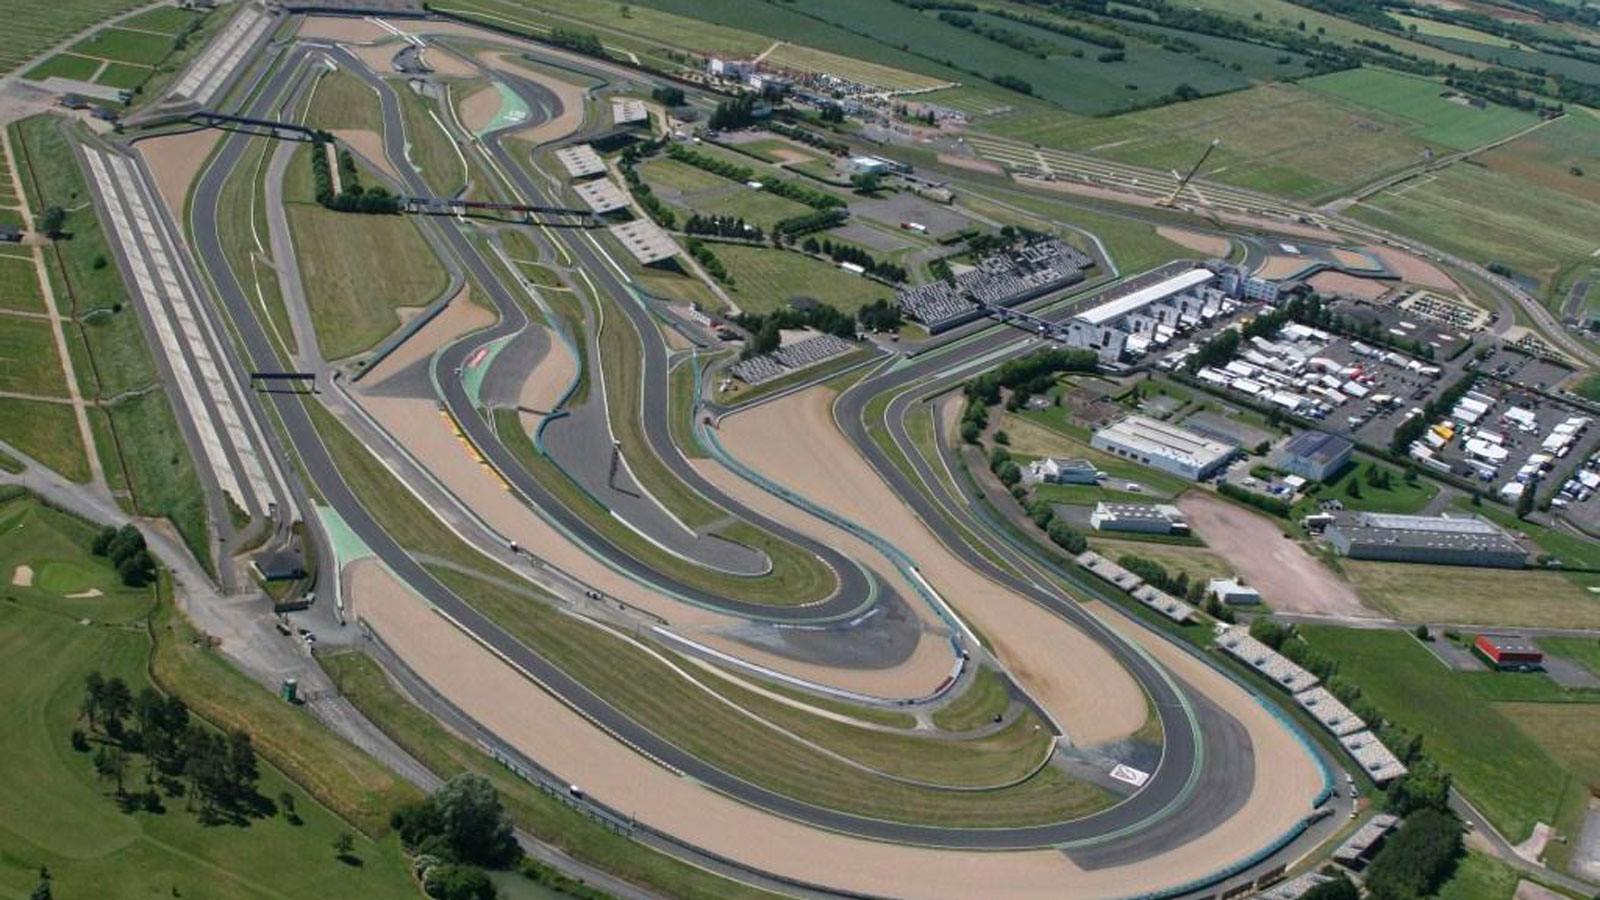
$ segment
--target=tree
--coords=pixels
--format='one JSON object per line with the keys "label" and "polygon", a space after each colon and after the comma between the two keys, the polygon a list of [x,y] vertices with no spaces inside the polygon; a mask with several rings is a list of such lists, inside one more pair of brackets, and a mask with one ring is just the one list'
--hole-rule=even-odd
{"label": "tree", "polygon": [[43,877],[37,885],[29,895],[29,900],[52,900],[53,896],[50,877]]}
{"label": "tree", "polygon": [[280,792],[276,798],[278,807],[286,819],[292,823],[298,823],[299,818],[296,811],[296,802],[293,794],[286,790]]}
{"label": "tree", "polygon": [[332,846],[336,853],[336,857],[342,860],[351,856],[355,847],[355,843],[353,837],[347,832],[341,831],[332,842]]}
{"label": "tree", "polygon": [[1408,773],[1391,782],[1386,791],[1384,809],[1397,815],[1405,816],[1422,809],[1447,810],[1451,780],[1450,776],[1429,759],[1424,758],[1411,765]]}
{"label": "tree", "polygon": [[857,173],[851,177],[851,182],[855,192],[862,195],[872,195],[881,189],[881,177],[875,173]]}
{"label": "tree", "polygon": [[1016,484],[1021,481],[1022,474],[1021,469],[1015,461],[1008,459],[999,467],[996,473],[1002,483],[1008,487]]}
{"label": "tree", "polygon": [[46,235],[53,239],[60,238],[67,214],[60,206],[52,205],[44,210],[39,221],[39,226]]}
{"label": "tree", "polygon": [[86,719],[91,730],[95,729],[97,717],[102,707],[105,690],[105,681],[99,670],[89,672],[85,679],[85,690],[80,705],[80,715]]}
{"label": "tree", "polygon": [[1524,487],[1523,491],[1519,496],[1515,512],[1518,519],[1525,519],[1533,511],[1536,496],[1537,480],[1530,480]]}
{"label": "tree", "polygon": [[489,866],[507,865],[520,857],[522,853],[515,840],[511,823],[506,819],[497,791],[485,777],[468,773],[452,777],[432,798],[439,811],[446,839],[459,861]]}
{"label": "tree", "polygon": [[107,556],[112,542],[117,538],[118,530],[113,526],[107,525],[100,529],[91,545],[91,552],[98,556]]}
{"label": "tree", "polygon": [[1432,894],[1450,871],[1461,848],[1462,828],[1460,821],[1447,811],[1424,809],[1407,817],[1405,823],[1374,858],[1368,870],[1366,882],[1372,900],[1407,900]]}
{"label": "tree", "polygon": [[1333,880],[1316,886],[1301,896],[1301,900],[1359,900],[1359,892],[1355,885],[1346,876],[1342,874]]}
{"label": "tree", "polygon": [[493,883],[482,869],[475,866],[446,863],[429,868],[424,876],[424,891],[436,900],[494,900],[497,894]]}
{"label": "tree", "polygon": [[122,678],[115,676],[104,682],[100,705],[101,712],[107,731],[114,737],[119,736],[122,728],[122,721],[131,713],[133,697],[130,690]]}
{"label": "tree", "polygon": [[1415,637],[1420,641],[1427,642],[1432,640],[1431,634],[1426,624],[1418,624],[1414,630]]}
{"label": "tree", "polygon": [[131,587],[141,587],[149,583],[152,579],[155,567],[154,562],[147,550],[141,548],[124,558],[117,566],[118,574],[124,585]]}

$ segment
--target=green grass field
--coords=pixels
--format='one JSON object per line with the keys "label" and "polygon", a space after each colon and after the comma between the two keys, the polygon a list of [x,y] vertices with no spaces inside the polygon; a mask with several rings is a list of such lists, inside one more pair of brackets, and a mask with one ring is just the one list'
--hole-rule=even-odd
{"label": "green grass field", "polygon": [[1498,262],[1539,282],[1541,293],[1548,293],[1564,270],[1589,263],[1597,245],[1593,236],[1600,233],[1600,202],[1585,200],[1471,160],[1385,190],[1347,212],[1362,221],[1422,240],[1480,263]]}
{"label": "green grass field", "polygon": [[0,391],[56,397],[68,396],[64,373],[50,322],[46,319],[0,314]]}
{"label": "green grass field", "polygon": [[1600,640],[1587,638],[1539,637],[1538,642],[1548,653],[1568,658],[1580,663],[1592,672],[1600,676]]}
{"label": "green grass field", "polygon": [[[1313,494],[1309,494],[1296,503],[1290,518],[1299,518],[1317,511],[1318,500],[1339,500],[1346,509],[1389,513],[1412,514],[1420,512],[1439,492],[1436,482],[1420,477],[1413,483],[1405,482],[1402,470],[1354,456],[1351,463],[1328,484]],[[1368,482],[1369,472],[1375,466],[1390,478],[1388,488],[1376,487]],[[1360,496],[1352,496],[1350,492],[1353,483]]]}
{"label": "green grass field", "polygon": [[402,115],[402,127],[411,146],[413,160],[427,184],[442,196],[453,196],[466,184],[467,174],[452,140],[434,116],[438,114],[434,102],[421,97],[407,89],[394,92],[398,99]]}
{"label": "green grass field", "polygon": [[1365,695],[1396,723],[1425,736],[1425,750],[1455,777],[1456,784],[1512,842],[1526,838],[1537,821],[1553,822],[1568,787],[1568,774],[1550,754],[1508,717],[1484,701],[1408,633],[1396,631],[1354,630],[1320,626],[1301,626],[1308,642],[1338,661],[1340,676],[1359,686]]}
{"label": "green grass field", "polygon": [[985,667],[979,669],[965,690],[947,705],[933,713],[932,718],[935,725],[948,732],[960,732],[973,730],[987,725],[997,716],[1005,712],[1012,701],[1003,677],[993,670]]}
{"label": "green grass field", "polygon": [[1600,203],[1600,172],[1594,161],[1600,158],[1600,112],[1577,107],[1567,115],[1478,157],[1478,161],[1496,171],[1590,203]]}
{"label": "green grass field", "polygon": [[91,477],[87,459],[72,407],[66,404],[0,397],[0,433],[6,441],[50,468],[73,481],[86,482]]}
{"label": "green grass field", "polygon": [[1391,17],[1399,21],[1409,30],[1413,30],[1422,35],[1460,39],[1489,46],[1506,47],[1516,46],[1510,40],[1499,36],[1446,22],[1441,22],[1431,19],[1395,13],[1390,13]]}
{"label": "green grass field", "polygon": [[796,252],[718,243],[708,244],[734,280],[733,285],[724,288],[746,312],[764,313],[780,308],[796,297],[808,297],[850,313],[877,299],[892,299],[893,288],[845,271],[832,264]]}
{"label": "green grass field", "polygon": [[1467,150],[1510,135],[1540,121],[1532,113],[1496,105],[1480,108],[1443,98],[1446,87],[1438,82],[1381,69],[1363,68],[1317,77],[1301,83],[1308,89],[1379,113],[1417,123],[1410,133],[1417,139],[1456,150]]}
{"label": "green grass field", "polygon": [[1133,554],[1159,563],[1175,577],[1180,571],[1189,573],[1190,581],[1232,577],[1234,570],[1224,559],[1206,548],[1144,541],[1124,540],[1090,534],[1091,548],[1113,560],[1124,554]]}
{"label": "green grass field", "polygon": [[126,479],[142,514],[168,518],[173,523],[196,558],[209,565],[211,554],[207,529],[208,513],[198,472],[183,442],[172,405],[163,391],[129,395],[107,407],[126,469]]}
{"label": "green grass field", "polygon": [[[179,798],[167,798],[165,813],[121,813],[106,782],[96,779],[89,755],[71,750],[67,734],[79,724],[77,705],[83,677],[92,669],[124,678],[135,693],[148,684],[147,668],[152,645],[143,625],[154,604],[153,589],[126,590],[106,561],[87,555],[94,528],[23,498],[0,504],[0,567],[5,570],[9,602],[0,608],[0,674],[14,687],[0,719],[0,753],[8,762],[0,771],[0,892],[21,898],[36,885],[40,866],[50,867],[55,897],[199,896],[244,900],[346,896],[409,897],[415,890],[396,839],[377,841],[356,835],[359,867],[336,862],[330,845],[339,831],[354,831],[271,766],[263,765],[258,790],[269,799],[289,792],[302,821],[296,826],[280,815],[253,819],[246,825],[204,826]],[[32,588],[9,584],[17,565],[31,565],[40,575]],[[252,684],[251,689],[284,713],[305,718]],[[99,590],[102,596],[74,599],[65,593]]]}
{"label": "green grass field", "polygon": [[1225,15],[1288,29],[1296,29],[1302,23],[1309,30],[1345,45],[1361,41],[1377,41],[1405,53],[1447,64],[1453,62],[1466,69],[1478,68],[1482,63],[1415,41],[1409,41],[1347,19],[1299,5],[1289,0],[1192,0],[1188,5]]}
{"label": "green grass field", "polygon": [[159,7],[139,14],[123,21],[120,25],[126,28],[158,32],[175,35],[192,22],[201,18],[201,13],[172,6],[170,7]]}
{"label": "green grass field", "polygon": [[110,63],[94,78],[95,83],[126,90],[131,90],[141,85],[149,78],[152,71],[149,67],[139,65],[122,63]]}
{"label": "green grass field", "polygon": [[36,266],[31,256],[15,256],[0,254],[0,309],[39,313],[46,311]]}
{"label": "green grass field", "polygon": [[0,40],[0,73],[10,72],[31,58],[90,26],[142,5],[141,0],[57,0],[46,5],[30,4],[26,15],[10,16]]}
{"label": "green grass field", "polygon": [[1542,571],[1514,571],[1465,567],[1344,560],[1340,563],[1347,576],[1367,600],[1401,621],[1540,627],[1600,628],[1600,594],[1589,592],[1588,587],[1600,584],[1600,577]]}
{"label": "green grass field", "polygon": [[399,308],[424,306],[438,297],[449,284],[448,275],[414,223],[401,216],[348,214],[327,210],[315,204],[287,204],[288,218],[305,283],[307,299],[323,357],[338,360],[370,349],[400,325]]}
{"label": "green grass field", "polygon": [[367,129],[382,133],[382,118],[377,94],[363,82],[353,75],[341,71],[327,74],[317,81],[306,119],[308,126],[332,131],[342,129]]}
{"label": "green grass field", "polygon": [[27,71],[23,77],[32,80],[43,80],[50,77],[58,77],[82,81],[90,81],[103,64],[102,60],[91,58],[70,53],[59,53],[46,59]]}
{"label": "green grass field", "polygon": [[173,49],[172,37],[113,27],[104,29],[73,45],[72,51],[85,56],[97,57],[108,60],[149,66],[161,62]]}
{"label": "green grass field", "polygon": [[1520,878],[1518,871],[1509,865],[1478,851],[1469,851],[1459,858],[1451,875],[1430,897],[1439,900],[1512,900]]}

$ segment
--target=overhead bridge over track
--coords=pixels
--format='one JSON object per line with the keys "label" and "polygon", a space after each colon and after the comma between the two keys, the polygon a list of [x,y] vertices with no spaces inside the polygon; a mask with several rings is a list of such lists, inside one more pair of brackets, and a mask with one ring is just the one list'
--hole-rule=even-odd
{"label": "overhead bridge over track", "polygon": [[466,200],[461,198],[405,197],[404,210],[413,213],[446,215],[469,214],[476,211],[518,213],[529,219],[535,215],[575,217],[579,220],[575,223],[548,222],[552,225],[571,224],[584,228],[596,228],[602,225],[591,210],[552,206]]}
{"label": "overhead bridge over track", "polygon": [[275,138],[310,142],[316,138],[317,133],[314,129],[295,123],[266,119],[231,115],[202,110],[186,115],[186,120],[203,126],[229,130],[247,131]]}
{"label": "overhead bridge over track", "polygon": [[296,387],[309,382],[312,393],[316,393],[315,374],[308,372],[277,372],[257,371],[250,373],[250,382],[252,386],[271,392],[276,384],[286,381]]}

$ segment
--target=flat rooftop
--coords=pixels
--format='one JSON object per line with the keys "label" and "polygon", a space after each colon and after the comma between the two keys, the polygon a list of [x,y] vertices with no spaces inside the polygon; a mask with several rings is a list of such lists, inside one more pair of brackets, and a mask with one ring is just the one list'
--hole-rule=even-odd
{"label": "flat rooftop", "polygon": [[1527,638],[1519,635],[1495,634],[1479,634],[1479,639],[1484,641],[1494,648],[1497,652],[1506,653],[1531,654],[1542,654],[1542,650]]}
{"label": "flat rooftop", "polygon": [[1319,462],[1328,462],[1353,448],[1353,444],[1345,438],[1319,431],[1304,431],[1292,438],[1284,447],[1283,454],[1295,456]]}
{"label": "flat rooftop", "polygon": [[1093,325],[1101,325],[1133,312],[1167,297],[1209,282],[1217,278],[1216,274],[1205,268],[1195,268],[1119,297],[1111,299],[1076,316],[1075,320]]}
{"label": "flat rooftop", "polygon": [[1183,515],[1177,507],[1171,505],[1135,504],[1099,502],[1096,508],[1096,516],[1109,516],[1118,520],[1183,521]]}
{"label": "flat rooftop", "polygon": [[1350,538],[1351,543],[1386,544],[1425,548],[1527,552],[1514,538],[1494,523],[1480,517],[1465,518],[1433,517],[1367,512],[1360,512],[1336,522],[1334,526]]}
{"label": "flat rooftop", "polygon": [[613,122],[617,124],[626,124],[648,120],[648,112],[644,102],[638,99],[617,97],[611,99],[611,107]]}
{"label": "flat rooftop", "polygon": [[609,226],[608,231],[621,242],[641,264],[650,264],[678,255],[680,248],[663,230],[648,220],[637,220],[632,222]]}
{"label": "flat rooftop", "polygon": [[1178,426],[1140,416],[1129,416],[1122,420],[1097,432],[1096,436],[1148,454],[1192,461],[1203,466],[1236,451],[1234,445],[1215,440]]}
{"label": "flat rooftop", "polygon": [[626,195],[614,183],[607,179],[599,179],[592,181],[578,184],[573,187],[582,201],[597,214],[608,213],[625,207],[629,204]]}
{"label": "flat rooftop", "polygon": [[590,144],[580,144],[557,149],[554,154],[572,178],[587,177],[603,173],[605,169],[604,161]]}

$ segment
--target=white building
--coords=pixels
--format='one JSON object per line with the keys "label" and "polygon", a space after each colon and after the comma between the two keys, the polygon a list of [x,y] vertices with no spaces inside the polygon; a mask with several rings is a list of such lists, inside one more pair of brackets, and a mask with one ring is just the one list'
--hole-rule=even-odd
{"label": "white building", "polygon": [[1047,457],[1030,462],[1029,471],[1032,480],[1060,484],[1097,484],[1104,476],[1092,463],[1083,459],[1067,459],[1051,457]]}
{"label": "white building", "polygon": [[1109,427],[1096,431],[1091,442],[1092,447],[1192,480],[1204,480],[1224,466],[1237,450],[1235,446],[1208,438],[1184,428],[1141,416],[1130,416]]}
{"label": "white building", "polygon": [[1180,510],[1171,505],[1131,504],[1099,502],[1090,518],[1090,523],[1096,530],[1164,534],[1188,534],[1189,528]]}
{"label": "white building", "polygon": [[1211,579],[1207,585],[1207,594],[1217,598],[1219,602],[1232,605],[1259,605],[1264,601],[1259,591],[1252,587],[1241,583],[1236,579]]}

